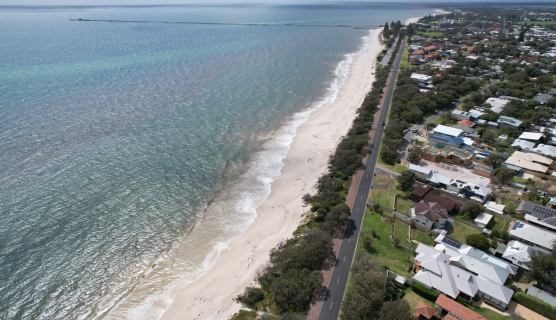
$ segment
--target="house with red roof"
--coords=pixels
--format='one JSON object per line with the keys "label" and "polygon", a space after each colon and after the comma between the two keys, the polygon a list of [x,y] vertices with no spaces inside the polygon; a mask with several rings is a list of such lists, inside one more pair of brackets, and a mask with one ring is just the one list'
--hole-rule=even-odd
{"label": "house with red roof", "polygon": [[420,300],[417,305],[414,309],[414,317],[420,320],[441,320],[440,316],[441,315],[437,314],[436,309]]}
{"label": "house with red roof", "polygon": [[437,308],[436,309],[437,313],[445,320],[459,319],[460,320],[488,320],[487,318],[471,310],[451,299],[444,295],[440,295],[436,301]]}
{"label": "house with red roof", "polygon": [[460,120],[462,121],[458,121],[457,124],[460,125],[468,127],[471,127],[475,125],[475,123],[471,121],[467,120]]}

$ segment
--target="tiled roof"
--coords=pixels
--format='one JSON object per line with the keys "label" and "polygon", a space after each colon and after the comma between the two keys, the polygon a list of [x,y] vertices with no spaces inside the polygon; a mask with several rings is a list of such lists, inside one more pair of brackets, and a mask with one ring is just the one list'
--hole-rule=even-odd
{"label": "tiled roof", "polygon": [[445,198],[440,195],[440,191],[434,189],[429,192],[423,197],[423,201],[428,202],[432,202],[440,204],[443,207],[449,212],[454,210],[458,210],[461,206],[461,204],[447,198]]}
{"label": "tiled roof", "polygon": [[466,126],[468,127],[474,124],[474,122],[467,120],[460,120],[462,121],[458,121],[457,124],[460,125]]}
{"label": "tiled roof", "polygon": [[432,186],[425,184],[420,184],[415,188],[413,189],[412,194],[413,195],[420,197],[423,197],[426,193],[432,189]]}
{"label": "tiled roof", "polygon": [[422,301],[419,301],[419,302],[415,308],[414,307],[415,313],[414,315],[417,319],[421,316],[427,319],[430,319],[436,315],[436,309],[427,304]]}
{"label": "tiled roof", "polygon": [[[455,315],[460,319],[467,320],[488,320],[488,319],[469,309],[451,299],[444,295],[440,295],[436,300],[436,304],[440,306],[444,309]],[[447,316],[443,319],[449,319]]]}
{"label": "tiled roof", "polygon": [[441,218],[447,218],[447,211],[440,205],[436,203],[429,203],[421,201],[421,202],[415,204],[414,208],[415,210],[415,214],[424,216],[433,221],[435,221]]}

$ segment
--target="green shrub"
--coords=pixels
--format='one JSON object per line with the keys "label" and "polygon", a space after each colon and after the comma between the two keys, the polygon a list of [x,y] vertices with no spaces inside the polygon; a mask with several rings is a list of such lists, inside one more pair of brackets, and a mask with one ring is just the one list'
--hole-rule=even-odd
{"label": "green shrub", "polygon": [[556,308],[545,302],[537,298],[527,294],[520,292],[515,293],[513,298],[520,304],[544,316],[550,318],[548,319],[556,320]]}
{"label": "green shrub", "polygon": [[412,287],[414,292],[428,300],[432,301],[436,301],[439,295],[439,293],[433,290],[429,289],[418,283],[414,281],[412,285]]}

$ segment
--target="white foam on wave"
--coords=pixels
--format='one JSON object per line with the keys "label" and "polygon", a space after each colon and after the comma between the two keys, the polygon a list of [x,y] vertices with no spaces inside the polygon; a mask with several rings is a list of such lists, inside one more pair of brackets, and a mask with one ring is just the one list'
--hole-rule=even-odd
{"label": "white foam on wave", "polygon": [[[291,116],[275,133],[264,146],[263,150],[256,155],[249,169],[239,181],[237,186],[241,195],[235,206],[236,211],[245,214],[245,219],[235,225],[226,227],[236,231],[236,235],[214,245],[203,261],[202,268],[191,274],[170,289],[160,293],[148,296],[142,303],[127,312],[127,319],[160,318],[170,305],[178,290],[197,280],[208,272],[214,265],[220,256],[221,251],[227,249],[230,242],[244,234],[257,216],[256,209],[270,194],[272,182],[278,178],[284,165],[284,161],[299,127],[306,122],[314,111],[330,106],[335,102],[341,89],[348,78],[351,65],[355,56],[369,50],[373,44],[373,36],[376,31],[372,30],[364,37],[358,50],[354,53],[346,54],[344,59],[337,64],[334,73],[334,78],[321,99],[306,109],[298,112]],[[162,303],[166,308],[154,308],[155,303],[158,307]],[[259,183],[253,184],[253,180]]]}

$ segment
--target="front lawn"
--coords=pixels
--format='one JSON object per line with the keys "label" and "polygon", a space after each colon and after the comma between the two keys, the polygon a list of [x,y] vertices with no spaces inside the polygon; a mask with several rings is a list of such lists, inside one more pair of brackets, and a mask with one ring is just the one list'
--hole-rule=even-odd
{"label": "front lawn", "polygon": [[382,174],[376,174],[373,178],[373,179],[372,183],[375,184],[382,185],[386,185],[388,181],[388,177],[386,175]]}
{"label": "front lawn", "polygon": [[509,222],[511,221],[497,216],[493,216],[494,223],[492,228],[490,229],[493,230],[497,229],[498,231],[502,231],[502,229],[508,221]]}
{"label": "front lawn", "polygon": [[400,68],[411,68],[412,66],[409,62],[409,52],[407,47],[406,47],[403,52],[403,54],[402,58],[400,62]]}
{"label": "front lawn", "polygon": [[448,233],[448,237],[464,243],[467,236],[468,236],[475,233],[481,233],[481,231],[479,230],[464,224],[458,221],[454,221],[453,223],[453,227]]}
{"label": "front lawn", "polygon": [[416,245],[413,245],[415,244],[409,242],[409,230],[410,226],[399,221],[395,221],[395,231],[394,236],[399,239],[401,243],[414,249],[416,249]]}
{"label": "front lawn", "polygon": [[391,224],[381,222],[381,216],[377,214],[371,214],[367,208],[364,218],[362,228],[362,232],[357,245],[357,250],[364,250],[362,236],[365,231],[371,234],[371,230],[374,229],[380,238],[375,238],[372,244],[372,250],[368,253],[372,256],[380,260],[381,265],[388,267],[388,269],[405,276],[412,277],[411,273],[406,269],[412,267],[413,261],[413,255],[411,255],[407,249],[401,248],[396,248],[390,241]]}
{"label": "front lawn", "polygon": [[407,216],[409,217],[410,215],[410,209],[414,207],[414,204],[411,202],[407,200],[401,199],[403,198],[398,198],[397,202],[396,209],[397,212]]}
{"label": "front lawn", "polygon": [[393,210],[394,202],[394,198],[396,194],[402,195],[404,193],[397,189],[398,184],[397,180],[393,180],[388,187],[384,188],[373,188],[370,192],[369,197],[369,201],[376,203],[390,210]]}
{"label": "front lawn", "polygon": [[429,246],[432,246],[434,243],[434,237],[432,237],[425,233],[416,229],[413,229],[412,234],[412,239],[419,242]]}

